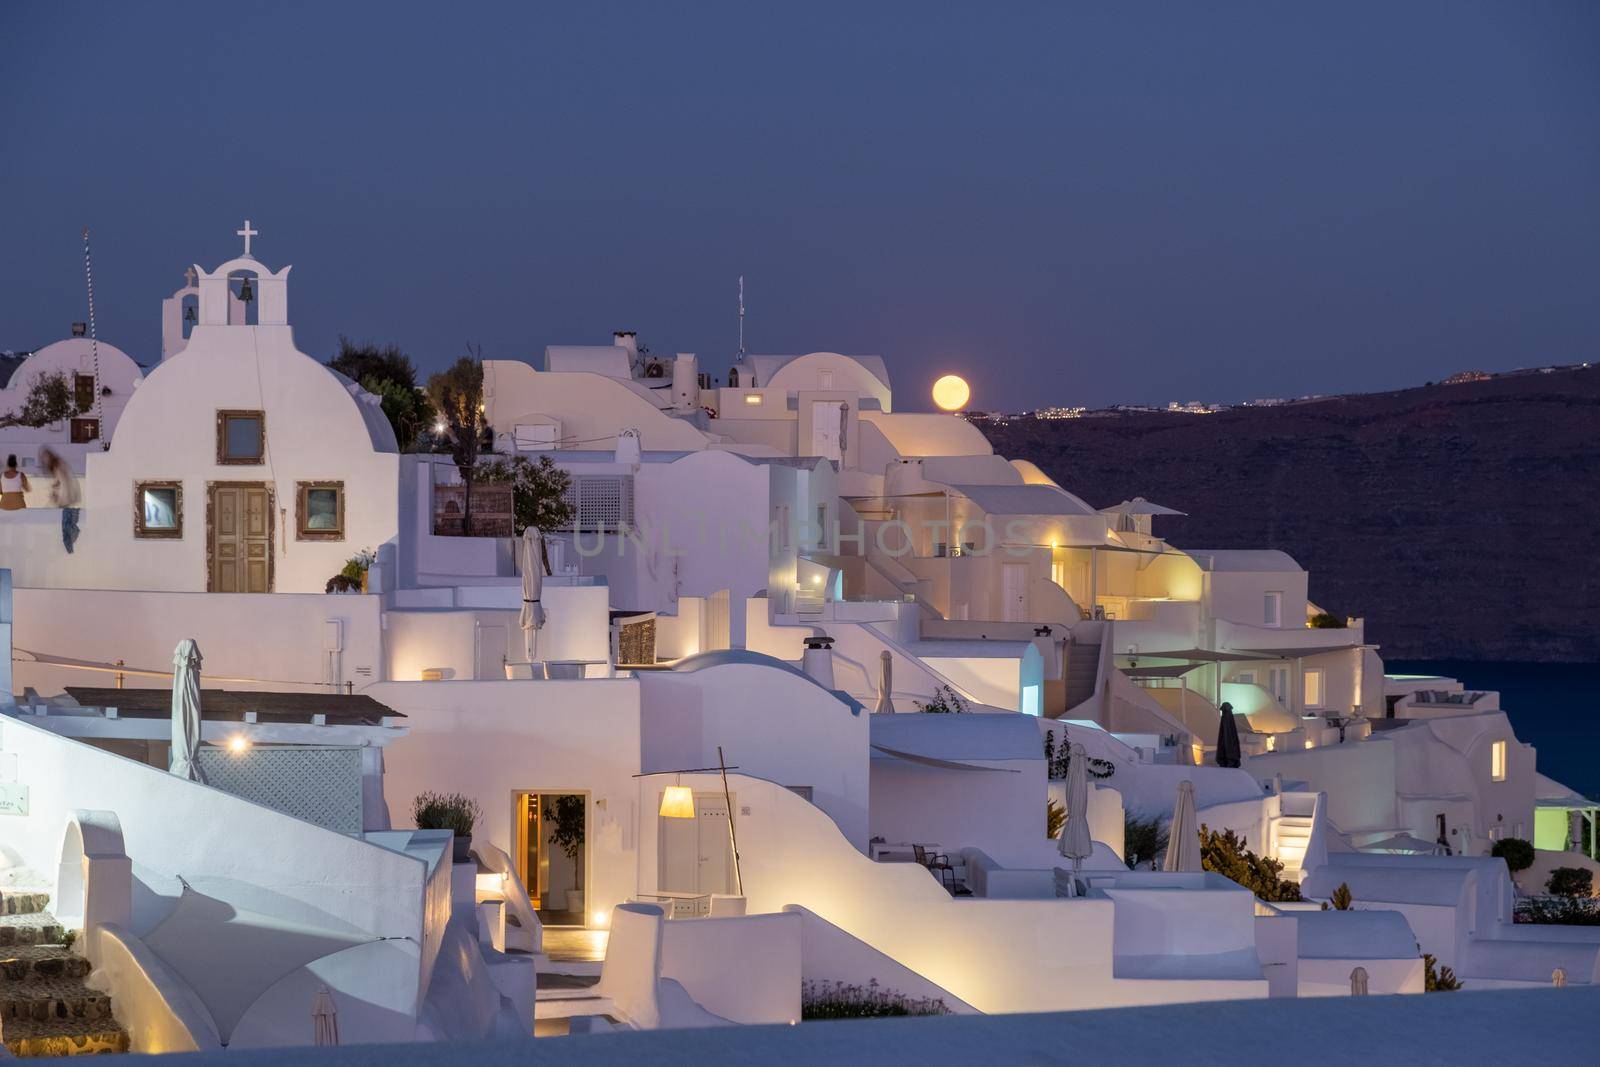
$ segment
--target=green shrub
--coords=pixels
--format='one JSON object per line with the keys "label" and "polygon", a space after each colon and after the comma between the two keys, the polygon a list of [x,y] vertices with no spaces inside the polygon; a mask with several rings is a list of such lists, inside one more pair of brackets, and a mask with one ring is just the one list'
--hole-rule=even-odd
{"label": "green shrub", "polygon": [[1130,812],[1125,814],[1124,839],[1124,855],[1130,870],[1138,860],[1152,860],[1166,849],[1168,842],[1168,834],[1163,820],[1159,816],[1146,818]]}
{"label": "green shrub", "polygon": [[1560,867],[1553,870],[1547,882],[1547,889],[1549,893],[1560,896],[1578,898],[1588,898],[1593,896],[1593,872],[1587,868],[1569,867]]}
{"label": "green shrub", "polygon": [[1504,859],[1509,870],[1514,873],[1527,869],[1533,864],[1535,857],[1534,847],[1529,841],[1519,838],[1505,838],[1495,842],[1490,855]]}
{"label": "green shrub", "polygon": [[1298,884],[1281,878],[1283,863],[1267,857],[1259,856],[1246,848],[1244,839],[1231,830],[1212,832],[1203,824],[1200,830],[1203,869],[1220,874],[1250,890],[1261,900],[1272,902],[1299,901],[1303,899]]}
{"label": "green shrub", "polygon": [[1341,883],[1333,892],[1328,903],[1323,905],[1323,910],[1329,910],[1330,906],[1332,910],[1345,911],[1352,910],[1353,898],[1347,883]]}
{"label": "green shrub", "polygon": [[1425,964],[1425,992],[1434,992],[1455,991],[1463,988],[1450,967],[1437,965],[1436,957],[1425,953],[1423,957]]}
{"label": "green shrub", "polygon": [[475,800],[459,793],[445,794],[428,792],[417,795],[413,804],[413,817],[417,829],[437,829],[450,830],[458,836],[470,837],[476,823],[481,816],[481,809]]}
{"label": "green shrub", "polygon": [[1337,617],[1327,612],[1319,612],[1309,618],[1309,625],[1313,628],[1339,629],[1348,627],[1346,620]]}
{"label": "green shrub", "polygon": [[943,1015],[951,1013],[941,998],[909,998],[897,992],[879,989],[877,980],[873,979],[865,986],[829,980],[805,980],[802,984],[802,1000],[801,1017],[805,1020],[840,1019]]}
{"label": "green shrub", "polygon": [[1559,897],[1551,899],[1532,898],[1517,904],[1513,920],[1517,923],[1546,925],[1600,926],[1600,898]]}

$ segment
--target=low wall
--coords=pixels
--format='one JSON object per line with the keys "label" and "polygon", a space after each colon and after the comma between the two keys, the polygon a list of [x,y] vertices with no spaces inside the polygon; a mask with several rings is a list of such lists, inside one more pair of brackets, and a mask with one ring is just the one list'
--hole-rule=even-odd
{"label": "low wall", "polygon": [[[170,675],[174,649],[184,638],[195,638],[204,657],[203,684],[242,690],[281,689],[319,691],[353,680],[360,687],[383,670],[379,596],[277,593],[264,595],[73,589],[15,588],[15,647],[72,659],[125,664]],[[15,665],[15,688],[32,687],[47,696],[61,692],[66,685],[112,688],[113,674],[20,662]],[[128,688],[162,688],[171,685],[167,679],[129,676]],[[338,622],[343,652],[330,652],[326,622]],[[210,681],[223,678],[259,678],[260,682]]]}
{"label": "low wall", "polygon": [[1055,895],[1054,868],[1032,869],[1003,868],[980,849],[966,848],[960,852],[966,867],[969,888],[976,897],[987,899],[1053,899]]}
{"label": "low wall", "polygon": [[716,1015],[740,1024],[776,1024],[796,1022],[800,1016],[802,967],[803,917],[798,914],[768,914],[739,917],[668,921],[662,925],[661,976],[677,980],[700,1006]]}
{"label": "low wall", "polygon": [[911,999],[941,1000],[953,1014],[977,1014],[977,1010],[942,987],[932,982],[854,936],[798,905],[791,905],[784,910],[802,918],[802,978],[808,981],[833,982],[864,987],[875,981],[881,991],[897,993]]}
{"label": "low wall", "polygon": [[91,980],[95,987],[111,993],[115,1016],[131,1036],[131,1052],[149,1054],[219,1050],[222,1046],[210,1014],[194,990],[130,931],[109,922],[99,928],[101,961]]}

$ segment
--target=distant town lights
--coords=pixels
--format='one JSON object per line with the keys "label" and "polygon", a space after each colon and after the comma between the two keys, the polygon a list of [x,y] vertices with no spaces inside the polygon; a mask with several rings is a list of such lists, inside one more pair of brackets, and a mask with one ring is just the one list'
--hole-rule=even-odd
{"label": "distant town lights", "polygon": [[954,374],[948,374],[939,378],[934,384],[932,390],[932,398],[937,406],[946,412],[955,412],[965,407],[970,400],[971,392],[969,385],[962,377]]}

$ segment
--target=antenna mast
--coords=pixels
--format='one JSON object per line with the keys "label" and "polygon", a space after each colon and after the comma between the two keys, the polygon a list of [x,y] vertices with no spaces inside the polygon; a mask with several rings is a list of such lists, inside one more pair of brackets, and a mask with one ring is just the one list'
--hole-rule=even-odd
{"label": "antenna mast", "polygon": [[91,351],[93,368],[94,398],[89,412],[96,421],[96,436],[100,436],[99,428],[101,401],[100,370],[97,339],[90,239],[90,230],[85,226],[82,232],[83,241],[88,311],[88,329],[91,342]]}
{"label": "antenna mast", "polygon": [[744,276],[740,274],[738,284],[738,296],[739,344],[738,351],[741,360],[745,354],[744,324],[745,316],[744,293]]}

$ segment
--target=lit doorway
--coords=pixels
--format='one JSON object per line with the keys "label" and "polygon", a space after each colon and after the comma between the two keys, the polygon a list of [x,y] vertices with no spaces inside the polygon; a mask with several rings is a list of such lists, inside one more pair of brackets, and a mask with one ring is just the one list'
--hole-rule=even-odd
{"label": "lit doorway", "polygon": [[518,869],[541,922],[549,926],[582,926],[586,924],[588,874],[587,831],[588,794],[521,792],[516,797],[516,858]]}

